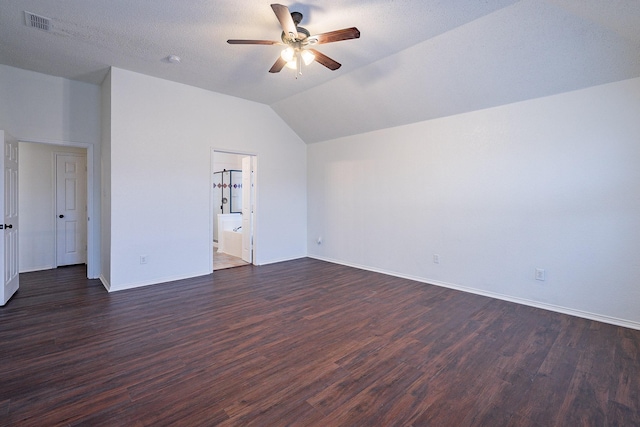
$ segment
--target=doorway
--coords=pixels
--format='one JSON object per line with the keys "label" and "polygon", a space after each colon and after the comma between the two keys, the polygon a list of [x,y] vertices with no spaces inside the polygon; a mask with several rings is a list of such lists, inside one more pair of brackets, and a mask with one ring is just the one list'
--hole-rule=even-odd
{"label": "doorway", "polygon": [[255,155],[251,154],[217,150],[212,150],[211,167],[211,225],[212,271],[251,264],[255,262],[255,231],[256,171],[257,159]]}
{"label": "doorway", "polygon": [[20,272],[36,271],[50,269],[65,265],[80,264],[88,264],[87,276],[91,278],[88,253],[89,231],[88,227],[90,200],[88,189],[90,161],[89,149],[84,147],[57,145],[33,142],[20,142],[20,171],[19,208],[21,216],[19,259],[20,259]]}

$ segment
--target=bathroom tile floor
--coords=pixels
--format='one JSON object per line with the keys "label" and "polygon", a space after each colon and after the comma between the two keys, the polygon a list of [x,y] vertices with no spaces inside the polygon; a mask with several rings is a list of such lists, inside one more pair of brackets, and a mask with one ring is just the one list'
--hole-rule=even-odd
{"label": "bathroom tile floor", "polygon": [[224,269],[242,266],[250,264],[240,258],[227,254],[223,252],[218,252],[216,247],[214,249],[213,266],[213,271]]}

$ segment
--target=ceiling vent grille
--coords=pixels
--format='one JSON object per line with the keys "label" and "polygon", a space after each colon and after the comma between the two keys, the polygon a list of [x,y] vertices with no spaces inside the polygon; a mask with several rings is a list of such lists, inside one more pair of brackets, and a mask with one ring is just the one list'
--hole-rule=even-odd
{"label": "ceiling vent grille", "polygon": [[46,31],[50,31],[51,25],[51,20],[48,18],[34,14],[30,12],[24,11],[25,19],[25,24],[30,27],[35,28]]}

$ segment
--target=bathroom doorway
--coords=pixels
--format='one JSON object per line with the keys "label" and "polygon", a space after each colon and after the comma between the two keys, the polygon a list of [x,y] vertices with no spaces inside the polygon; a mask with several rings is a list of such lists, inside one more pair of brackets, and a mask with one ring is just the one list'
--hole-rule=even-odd
{"label": "bathroom doorway", "polygon": [[217,150],[212,150],[212,171],[211,175],[212,189],[211,195],[212,217],[212,271],[245,265],[252,264],[255,258],[255,246],[254,242],[255,224],[256,178],[256,155]]}

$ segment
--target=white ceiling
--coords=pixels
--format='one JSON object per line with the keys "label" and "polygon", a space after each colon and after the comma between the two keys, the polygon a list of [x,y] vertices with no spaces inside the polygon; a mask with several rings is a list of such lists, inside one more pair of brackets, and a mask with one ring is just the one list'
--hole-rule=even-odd
{"label": "white ceiling", "polygon": [[[281,28],[267,1],[197,0],[182,2],[171,0],[88,0],[78,1],[24,0],[0,0],[0,63],[20,68],[100,85],[110,65],[270,105],[304,141],[310,143],[465,112],[640,76],[640,0],[310,0],[303,3],[284,3],[292,11],[300,11],[305,15],[301,25],[314,34],[355,26],[362,32],[360,39],[320,45],[318,49],[344,65],[333,72],[316,63],[304,68],[304,74],[296,79],[292,69],[273,74],[267,72],[279,54],[281,46],[227,45],[227,38],[279,40]],[[49,18],[53,24],[50,33],[25,26],[24,10]],[[183,60],[176,66],[165,59],[173,53]]]}

